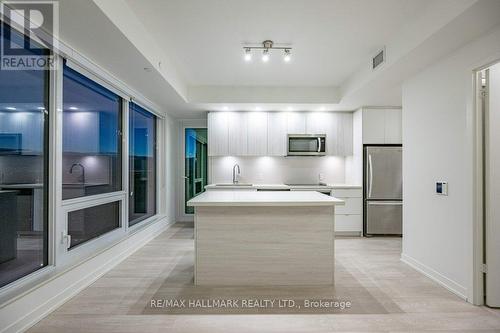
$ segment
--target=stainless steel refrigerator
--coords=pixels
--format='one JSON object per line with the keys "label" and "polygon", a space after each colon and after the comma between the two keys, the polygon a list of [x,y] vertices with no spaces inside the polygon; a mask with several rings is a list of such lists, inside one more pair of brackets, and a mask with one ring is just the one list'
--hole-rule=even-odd
{"label": "stainless steel refrigerator", "polygon": [[402,235],[402,209],[403,205],[402,196],[402,147],[393,145],[387,146],[364,146],[364,236],[383,235]]}

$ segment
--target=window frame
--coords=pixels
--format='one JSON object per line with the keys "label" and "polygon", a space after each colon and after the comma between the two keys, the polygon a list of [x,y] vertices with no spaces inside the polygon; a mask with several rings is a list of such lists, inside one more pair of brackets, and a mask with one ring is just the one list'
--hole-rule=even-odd
{"label": "window frame", "polygon": [[[54,189],[51,184],[53,167],[52,162],[54,153],[51,149],[53,135],[52,126],[55,116],[51,116],[50,110],[53,105],[53,98],[55,91],[53,86],[54,78],[54,72],[46,69],[43,73],[43,104],[46,108],[43,117],[43,141],[42,145],[43,161],[43,208],[42,221],[44,230],[43,237],[43,258],[44,266],[38,268],[0,287],[0,306],[3,296],[18,288],[30,283],[35,279],[41,276],[43,277],[49,272],[53,270],[54,257],[53,246],[53,224],[51,219],[53,210],[53,198]],[[0,30],[7,29],[15,31],[25,39],[33,40],[16,27],[5,22],[1,14],[0,17]],[[46,49],[48,54],[55,54],[50,49]],[[9,32],[10,37],[13,32]]]}
{"label": "window frame", "polygon": [[[155,209],[154,213],[150,216],[141,217],[134,220],[132,220],[136,222],[134,224],[130,224],[130,216],[127,216],[127,222],[128,228],[134,228],[139,225],[141,225],[146,221],[150,220],[159,214],[160,209],[159,205],[160,203],[159,198],[159,165],[159,152],[158,148],[159,144],[159,123],[161,119],[154,113],[147,108],[133,100],[128,102],[128,116],[127,139],[127,152],[128,158],[127,183],[128,205],[130,205],[130,159],[131,155],[130,154],[130,121],[132,114],[131,107],[130,107],[132,103],[135,104],[153,116],[154,122],[154,131],[155,136],[153,150],[154,148],[155,160]],[[129,206],[127,213],[130,213]]]}
{"label": "window frame", "polygon": [[[47,173],[48,201],[47,206],[48,250],[47,265],[17,280],[0,288],[0,307],[13,301],[24,294],[36,289],[40,285],[65,271],[114,246],[162,219],[166,216],[166,171],[166,156],[175,152],[176,147],[167,147],[164,141],[166,137],[167,121],[159,106],[147,100],[143,95],[115,77],[85,56],[61,42],[59,49],[53,50],[55,69],[49,72],[48,126],[48,162],[49,168]],[[62,201],[62,152],[63,68],[64,59],[69,67],[122,97],[122,191],[70,199]],[[132,101],[156,116],[156,214],[130,227],[128,225],[128,171],[129,157],[128,136],[129,102]],[[114,201],[120,201],[120,228],[111,231],[72,248],[71,251],[66,249],[64,234],[67,230],[67,212]],[[176,184],[170,184],[173,192]],[[171,123],[169,120],[169,131]]]}

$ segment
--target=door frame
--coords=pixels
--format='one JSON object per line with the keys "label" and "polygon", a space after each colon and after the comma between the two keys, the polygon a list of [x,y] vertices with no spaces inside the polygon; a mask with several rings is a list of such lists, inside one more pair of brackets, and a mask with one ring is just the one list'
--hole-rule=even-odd
{"label": "door frame", "polygon": [[[207,123],[208,123],[206,118],[204,119],[192,119],[180,120],[179,132],[180,148],[181,150],[179,154],[179,167],[178,186],[179,190],[178,203],[178,212],[177,221],[184,222],[194,222],[194,214],[186,214],[184,210],[185,202],[185,184],[184,180],[185,164],[185,132],[186,128],[207,128],[208,131]],[[209,167],[208,156],[207,157],[207,168]],[[207,178],[211,171],[207,170]]]}
{"label": "door frame", "polygon": [[481,100],[481,89],[479,73],[500,62],[500,58],[495,59],[473,70],[473,114],[473,141],[473,199],[473,257],[472,296],[471,302],[476,305],[485,305],[485,294],[484,290],[485,284],[484,274],[485,246],[485,230],[484,226],[486,222],[485,209],[486,200],[485,195],[485,169],[486,165],[485,161],[488,145],[485,139],[485,135],[487,123],[487,106],[483,115]]}

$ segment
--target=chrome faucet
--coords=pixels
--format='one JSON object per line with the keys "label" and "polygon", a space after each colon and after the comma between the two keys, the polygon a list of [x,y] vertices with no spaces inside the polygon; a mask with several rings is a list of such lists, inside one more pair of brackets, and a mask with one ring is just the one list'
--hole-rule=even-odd
{"label": "chrome faucet", "polygon": [[80,183],[84,184],[85,182],[85,168],[82,164],[78,163],[73,163],[71,167],[69,173],[72,174],[73,172],[74,167],[78,166],[80,167],[82,171],[81,175],[78,180]]}
{"label": "chrome faucet", "polygon": [[[236,163],[233,167],[232,174],[232,178],[233,184],[237,184],[238,183],[238,179],[237,181],[236,177],[238,175],[239,176],[241,172],[240,170],[240,166],[237,164]],[[237,167],[238,173],[237,175],[236,175],[235,171],[236,169]]]}

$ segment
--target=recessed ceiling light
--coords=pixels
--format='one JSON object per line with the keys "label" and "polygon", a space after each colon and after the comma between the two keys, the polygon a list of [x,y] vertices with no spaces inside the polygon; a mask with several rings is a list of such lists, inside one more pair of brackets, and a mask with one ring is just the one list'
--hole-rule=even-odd
{"label": "recessed ceiling light", "polygon": [[325,107],[323,105],[321,108],[320,106],[320,111],[325,111]]}
{"label": "recessed ceiling light", "polygon": [[270,58],[269,54],[269,50],[267,49],[266,48],[263,52],[262,59],[263,62],[268,62]]}
{"label": "recessed ceiling light", "polygon": [[287,111],[293,111],[293,109],[290,105],[288,108],[287,106]]}
{"label": "recessed ceiling light", "polygon": [[257,106],[256,108],[255,106],[255,111],[261,111],[262,110],[261,107]]}
{"label": "recessed ceiling light", "polygon": [[10,106],[5,108],[8,110],[12,110],[11,111],[17,110],[16,107],[12,107]]}
{"label": "recessed ceiling light", "polygon": [[70,109],[68,110],[78,110],[78,108],[74,106],[72,106],[68,108]]}
{"label": "recessed ceiling light", "polygon": [[228,106],[224,106],[223,109],[224,111],[228,111],[229,110]]}

